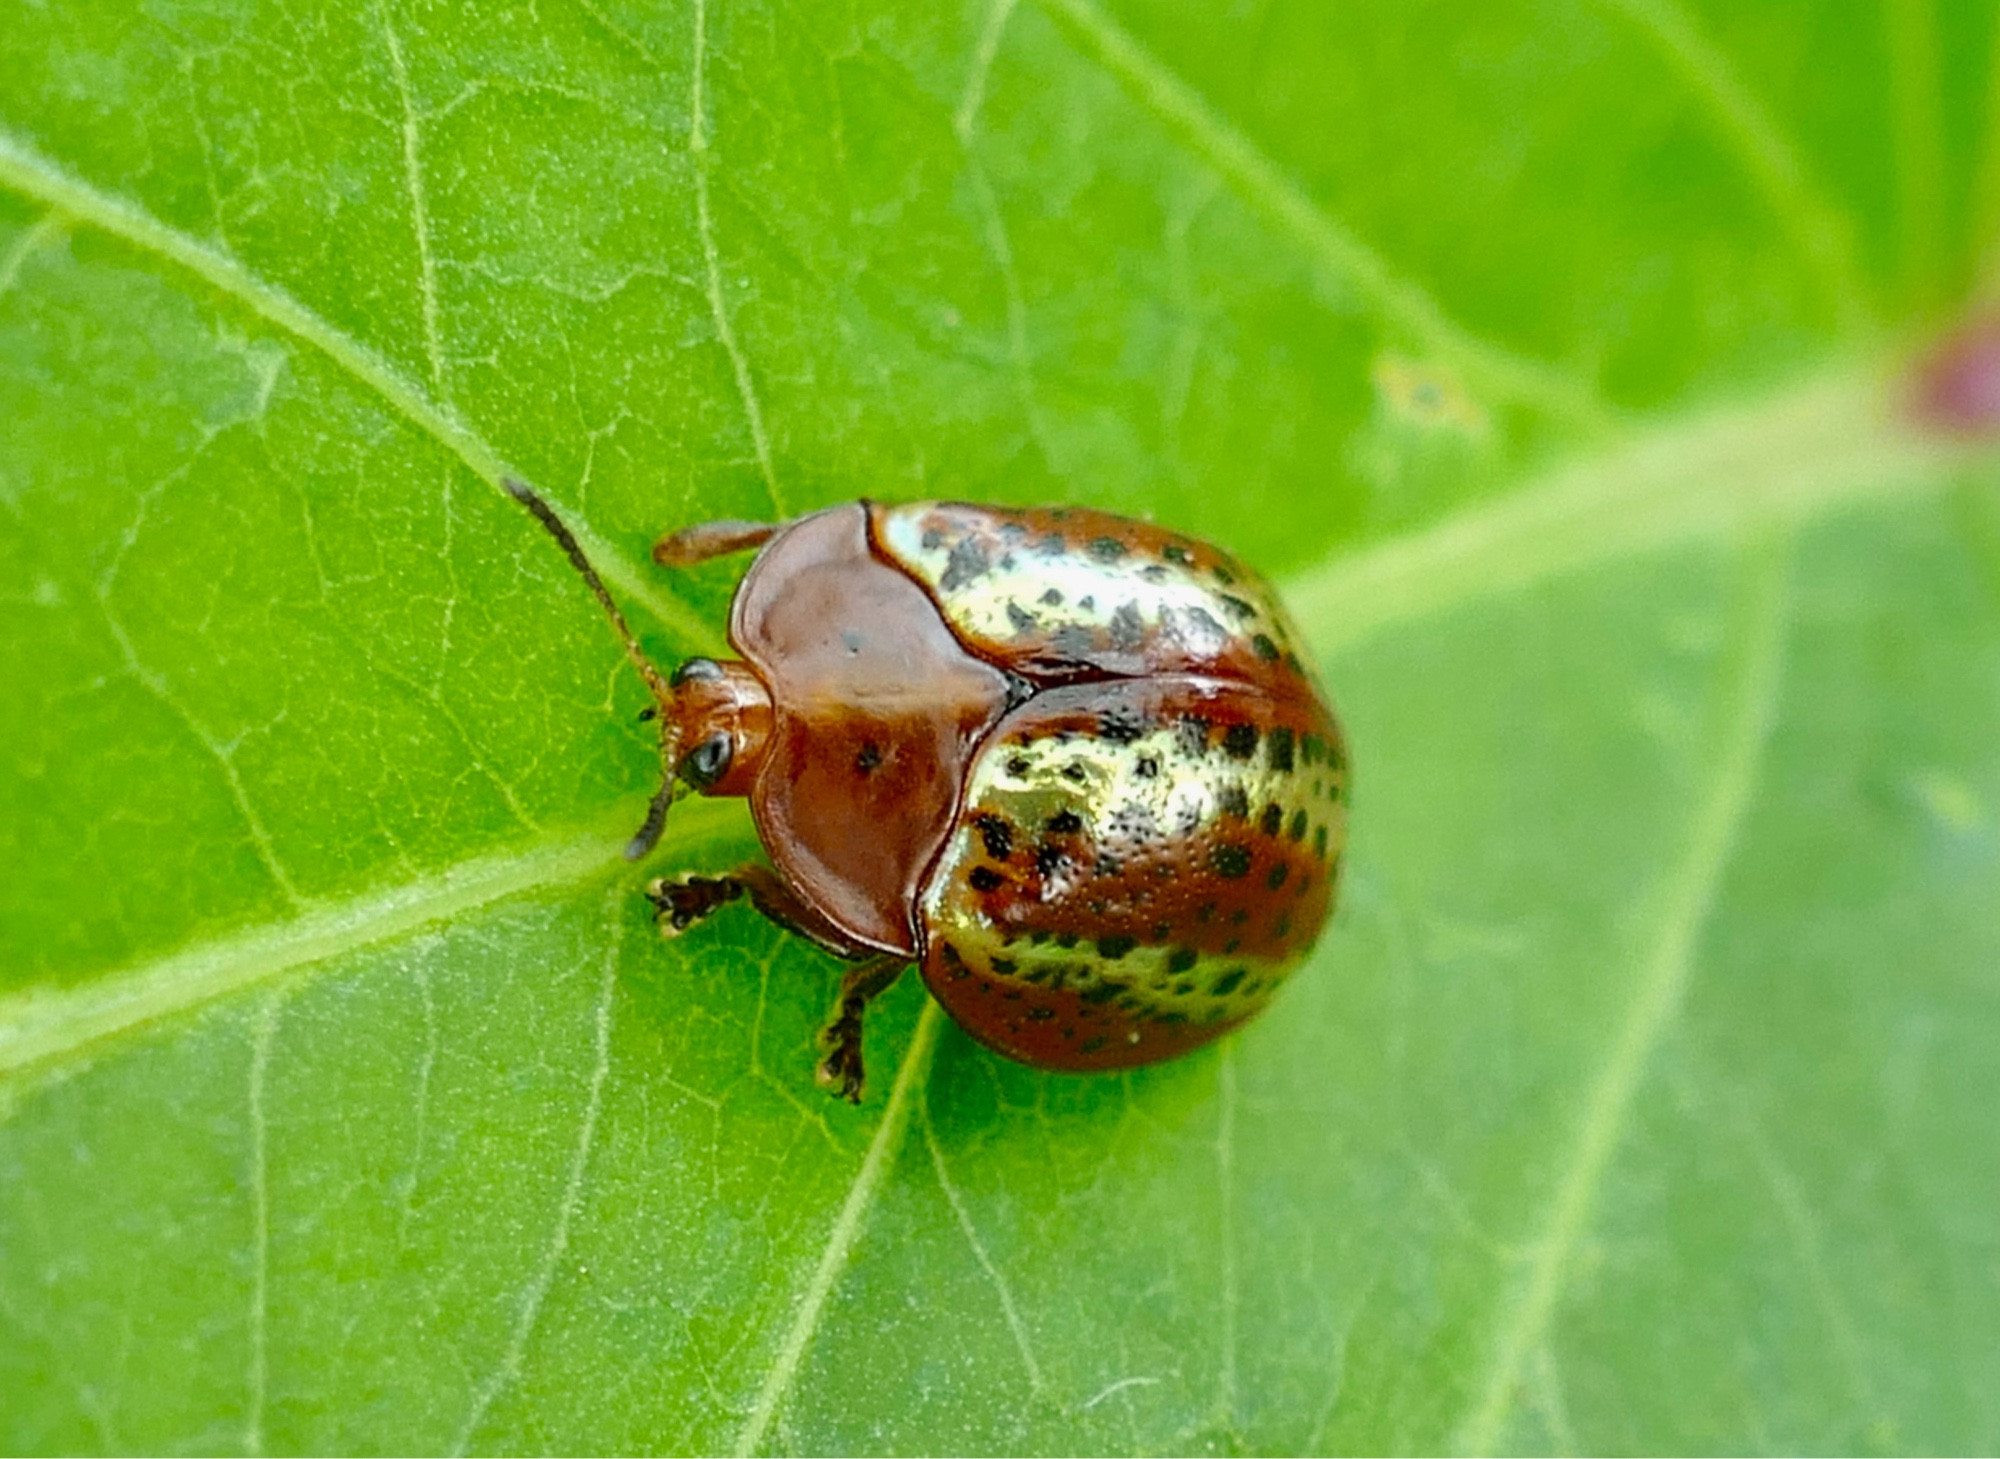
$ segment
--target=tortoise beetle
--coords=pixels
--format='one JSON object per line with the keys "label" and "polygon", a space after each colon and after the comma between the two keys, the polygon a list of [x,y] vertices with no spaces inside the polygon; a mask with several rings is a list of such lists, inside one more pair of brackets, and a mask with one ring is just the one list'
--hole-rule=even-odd
{"label": "tortoise beetle", "polygon": [[779,524],[712,521],[661,538],[652,556],[665,567],[756,549],[732,601],[728,636],[741,662],[691,657],[664,677],[646,656],[573,535],[530,487],[504,483],[555,537],[599,601],[652,693],[661,730],[662,783],[626,855],[636,861],[655,845],[677,793],[747,797],[768,860],[723,875],[655,879],[646,890],[665,936],[744,895],[765,916],[853,964],[822,1040],[821,1085],[857,1103],[863,1086],[862,1021],[867,1004],[913,962],[943,1008],[982,1045],[1034,1067],[1063,1070],[1117,1069],[1172,1057],[1214,1039],[1259,1011],[1314,944],[1332,908],[1345,834],[1348,769],[1343,736],[1273,589],[1216,547],[1149,524],[1087,509],[850,502]]}

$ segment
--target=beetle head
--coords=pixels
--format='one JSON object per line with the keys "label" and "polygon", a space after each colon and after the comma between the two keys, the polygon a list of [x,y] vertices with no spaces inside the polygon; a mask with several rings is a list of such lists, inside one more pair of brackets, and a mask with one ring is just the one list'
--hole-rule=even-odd
{"label": "beetle head", "polygon": [[736,796],[747,794],[769,743],[773,711],[768,689],[745,664],[694,657],[682,663],[668,679],[669,698],[662,708],[662,744],[672,743],[666,754],[673,775],[690,788],[707,795]]}

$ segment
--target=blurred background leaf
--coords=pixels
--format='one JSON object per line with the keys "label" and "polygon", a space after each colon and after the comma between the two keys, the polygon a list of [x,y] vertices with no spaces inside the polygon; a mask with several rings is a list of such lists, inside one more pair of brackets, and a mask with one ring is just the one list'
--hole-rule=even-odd
{"label": "blurred background leaf", "polygon": [[[0,29],[0,1014],[0,1446],[13,1451],[1992,1450],[2000,1423],[2000,494],[1990,460],[1902,423],[1904,354],[1984,294],[2000,210],[1994,14],[1973,4],[1518,0],[1350,5],[1079,0],[307,5],[252,0],[24,1]],[[1218,1050],[1116,1079],[1040,1076],[978,1051],[905,982],[871,1026],[874,1086],[858,1112],[812,1088],[812,1039],[839,970],[739,909],[666,946],[618,856],[653,774],[636,685],[559,555],[493,487],[506,468],[533,478],[582,529],[661,657],[716,648],[736,563],[667,578],[642,566],[653,534],[706,516],[782,517],[858,495],[1076,501],[1155,517],[1224,542],[1288,584],[1351,730],[1358,771],[1351,877],[1339,923],[1272,1013]],[[740,807],[683,807],[658,864],[725,865],[754,844]]]}

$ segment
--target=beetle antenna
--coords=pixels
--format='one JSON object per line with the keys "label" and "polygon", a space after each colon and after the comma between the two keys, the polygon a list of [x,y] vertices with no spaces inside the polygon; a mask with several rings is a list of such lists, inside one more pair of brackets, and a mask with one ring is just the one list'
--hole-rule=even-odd
{"label": "beetle antenna", "polygon": [[[624,616],[571,530],[539,494],[520,480],[503,477],[501,487],[528,510],[555,539],[596,598],[624,646],[627,655],[661,707],[671,704],[671,691],[654,664],[639,645]],[[679,791],[674,773],[678,747],[678,731],[672,714],[660,715],[661,782],[653,796],[641,827],[625,848],[626,860],[638,861],[658,844],[670,808]]]}
{"label": "beetle antenna", "polygon": [[662,749],[663,770],[661,783],[651,800],[644,822],[623,851],[625,860],[638,862],[656,846],[663,832],[670,807],[685,791],[674,779],[670,766],[671,758],[663,736]]}
{"label": "beetle antenna", "polygon": [[544,499],[524,482],[504,477],[500,485],[530,512],[560,545],[572,565],[593,593],[622,642],[628,657],[637,669],[658,701],[664,705],[670,701],[670,693],[657,668],[639,645],[621,611],[572,532]]}

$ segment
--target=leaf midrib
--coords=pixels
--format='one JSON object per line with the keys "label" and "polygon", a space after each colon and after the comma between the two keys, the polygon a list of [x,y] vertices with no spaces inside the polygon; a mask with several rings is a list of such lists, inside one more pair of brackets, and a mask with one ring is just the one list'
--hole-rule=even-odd
{"label": "leaf midrib", "polygon": [[[0,1081],[23,1072],[39,1075],[117,1035],[162,1021],[272,979],[508,898],[550,888],[584,884],[628,866],[621,852],[636,812],[623,805],[617,818],[589,830],[467,859],[421,877],[382,886],[350,899],[315,904],[297,918],[254,926],[64,988],[32,987],[0,999]],[[728,802],[695,800],[678,808],[666,845],[685,851],[721,833],[741,816]]]}

